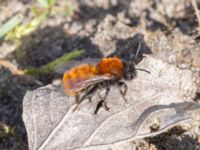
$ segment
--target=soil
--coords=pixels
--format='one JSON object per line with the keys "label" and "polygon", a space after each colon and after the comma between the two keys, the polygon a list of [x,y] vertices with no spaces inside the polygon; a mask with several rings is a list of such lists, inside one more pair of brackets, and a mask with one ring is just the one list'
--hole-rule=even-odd
{"label": "soil", "polygon": [[[20,45],[2,38],[0,44],[0,59],[9,61],[21,70],[30,68],[43,66],[61,56],[74,50],[84,49],[86,53],[76,59],[81,60],[88,57],[95,58],[101,58],[114,53],[118,54],[126,59],[137,50],[138,42],[141,42],[141,52],[147,54],[151,54],[167,63],[174,65],[182,69],[189,69],[193,71],[194,78],[194,82],[198,85],[199,89],[194,100],[198,102],[200,99],[200,36],[199,26],[195,14],[194,9],[188,0],[122,0],[124,1],[116,0],[72,0],[68,7],[77,6],[72,15],[68,16],[53,11],[47,19],[36,30],[20,39],[21,43]],[[0,65],[0,149],[10,150],[19,150],[28,149],[27,134],[22,118],[22,109],[23,97],[27,90],[32,90],[53,82],[58,76],[42,74],[30,80],[27,79],[25,75],[14,74],[7,68]],[[200,136],[193,131],[199,130],[199,126],[191,131],[186,131],[176,127],[169,131],[158,136],[135,141],[135,149],[142,150],[150,149],[153,150],[170,150],[174,149],[181,150],[191,150],[200,149]],[[0,25],[17,13],[22,13],[25,17],[23,22],[29,22],[32,17],[31,8],[37,6],[36,2],[31,0],[16,0],[4,1],[0,0]],[[56,7],[63,10],[63,0],[56,1]],[[9,131],[4,134],[5,130],[4,126],[9,127]],[[197,4],[200,9],[200,0],[196,0]],[[140,59],[135,62],[139,63]]]}

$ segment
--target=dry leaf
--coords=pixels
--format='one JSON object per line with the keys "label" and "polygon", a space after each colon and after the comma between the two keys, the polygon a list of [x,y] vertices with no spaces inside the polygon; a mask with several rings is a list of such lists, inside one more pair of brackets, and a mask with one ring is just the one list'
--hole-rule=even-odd
{"label": "dry leaf", "polygon": [[57,149],[61,150],[76,149],[117,149],[126,149],[131,150],[132,148],[129,141],[140,138],[151,136],[163,132],[171,127],[185,123],[192,125],[192,122],[199,119],[194,117],[194,113],[200,112],[200,106],[192,102],[192,98],[194,97],[196,91],[196,87],[192,80],[192,73],[188,70],[180,70],[174,66],[163,63],[162,61],[148,56],[144,58],[142,62],[136,67],[145,69],[151,72],[151,74],[147,74],[146,72],[138,71],[137,77],[133,80],[127,82],[128,87],[128,91],[126,95],[128,102],[124,102],[117,87],[113,86],[106,100],[111,110],[107,111],[101,108],[96,116],[93,114],[98,102],[98,97],[96,94],[92,99],[92,103],[87,100],[80,104],[77,110],[73,112],[74,105],[71,105],[74,99],[73,97],[69,97],[61,92],[60,88],[51,85],[27,92],[24,98],[23,109],[24,107],[23,117],[28,134],[29,148],[33,150],[37,149],[42,150],[53,150]]}

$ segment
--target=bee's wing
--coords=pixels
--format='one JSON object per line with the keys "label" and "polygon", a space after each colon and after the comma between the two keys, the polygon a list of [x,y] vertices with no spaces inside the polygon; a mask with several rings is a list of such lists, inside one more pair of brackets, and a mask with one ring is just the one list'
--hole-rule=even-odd
{"label": "bee's wing", "polygon": [[57,66],[56,67],[55,72],[61,74],[65,73],[65,72],[71,68],[75,67],[81,64],[90,64],[96,66],[100,59],[96,58],[86,58],[82,60],[75,60],[69,61],[65,63],[61,64]]}
{"label": "bee's wing", "polygon": [[95,76],[90,78],[84,79],[80,80],[82,79],[80,79],[76,82],[68,80],[67,82],[69,83],[65,83],[63,84],[68,84],[68,87],[70,87],[70,91],[75,93],[76,92],[77,92],[88,87],[92,85],[94,85],[103,81],[112,79],[112,76],[106,75],[97,75]]}

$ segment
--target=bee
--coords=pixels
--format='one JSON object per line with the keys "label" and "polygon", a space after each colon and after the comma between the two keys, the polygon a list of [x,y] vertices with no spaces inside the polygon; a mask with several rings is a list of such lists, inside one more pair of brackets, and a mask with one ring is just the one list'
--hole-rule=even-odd
{"label": "bee", "polygon": [[[128,87],[127,87],[126,83],[122,81],[122,79],[129,80],[133,80],[136,75],[136,70],[140,70],[145,71],[149,73],[149,72],[143,69],[136,69],[134,65],[133,61],[126,61],[116,56],[110,56],[100,60],[95,64],[93,63],[89,63],[81,64],[77,66],[72,68],[68,71],[64,73],[63,78],[63,86],[66,93],[70,96],[75,96],[75,101],[76,99],[77,106],[74,110],[78,107],[78,105],[85,99],[89,99],[91,102],[91,97],[95,94],[99,87],[100,88],[106,88],[106,91],[104,96],[102,97],[99,95],[100,100],[95,110],[95,114],[97,113],[99,108],[103,105],[106,110],[110,109],[106,106],[105,100],[110,90],[111,85],[116,84],[118,85],[120,94],[121,94],[125,102],[126,101],[127,101],[125,97],[126,92]],[[80,98],[80,94],[85,90],[85,94]]]}

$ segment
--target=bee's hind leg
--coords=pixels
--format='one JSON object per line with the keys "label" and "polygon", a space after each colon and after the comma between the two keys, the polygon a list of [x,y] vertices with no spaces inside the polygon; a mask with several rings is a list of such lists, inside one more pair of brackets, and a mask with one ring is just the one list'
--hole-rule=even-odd
{"label": "bee's hind leg", "polygon": [[91,97],[94,96],[94,95],[96,92],[98,88],[98,85],[95,85],[95,86],[87,88],[85,94],[82,96],[80,100],[81,102],[85,99],[89,99],[90,103],[91,101]]}
{"label": "bee's hind leg", "polygon": [[72,111],[74,112],[77,108],[80,103],[80,96],[79,95],[75,95],[75,101],[77,105],[76,105]]}
{"label": "bee's hind leg", "polygon": [[73,112],[76,110],[81,102],[86,99],[90,99],[89,100],[91,103],[91,98],[95,93],[97,91],[98,87],[96,84],[95,86],[87,88],[84,95],[80,98],[80,96],[78,95],[75,96],[75,100],[77,105],[75,107],[73,110]]}
{"label": "bee's hind leg", "polygon": [[75,102],[78,104],[80,100],[80,96],[79,95],[75,95]]}

